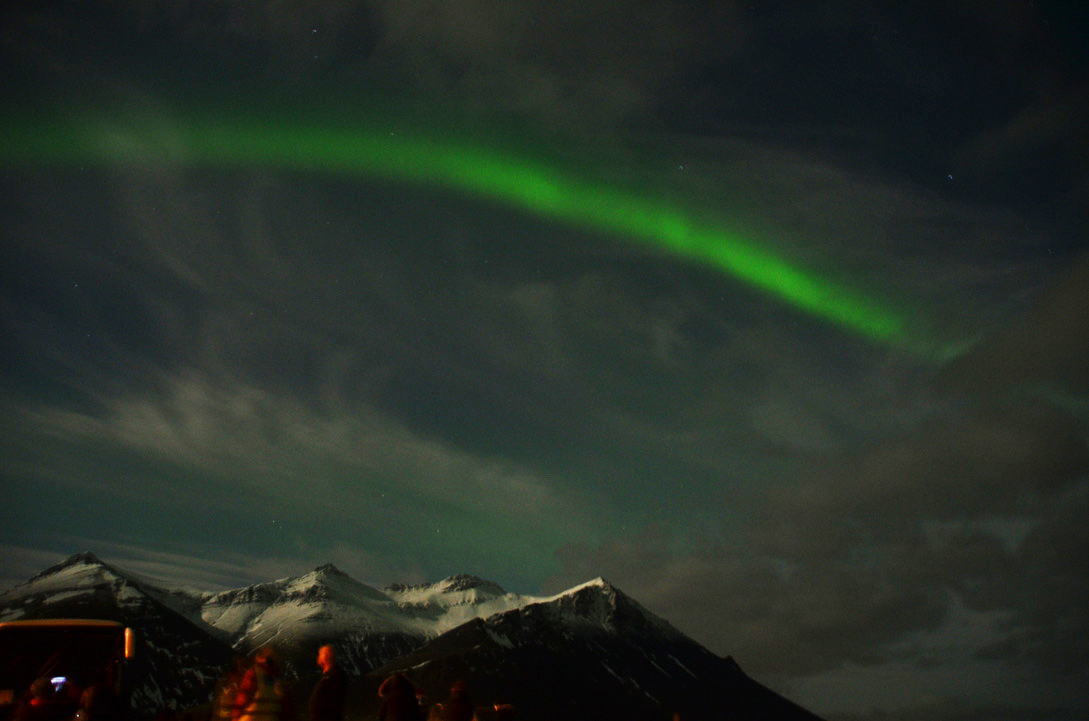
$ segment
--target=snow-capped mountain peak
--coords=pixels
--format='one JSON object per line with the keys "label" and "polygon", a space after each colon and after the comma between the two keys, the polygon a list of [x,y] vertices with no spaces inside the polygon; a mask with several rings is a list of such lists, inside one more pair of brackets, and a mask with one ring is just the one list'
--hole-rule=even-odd
{"label": "snow-capped mountain peak", "polygon": [[587,588],[600,589],[604,591],[615,590],[615,587],[602,577],[600,576],[567,589],[547,600],[552,600],[577,593]]}
{"label": "snow-capped mountain peak", "polygon": [[[732,660],[716,657],[600,577],[549,597],[520,596],[476,576],[456,575],[435,583],[374,589],[327,564],[301,575],[227,591],[184,596],[103,562],[88,552],[65,560],[0,596],[0,620],[77,617],[116,619],[137,630],[143,677],[134,685],[132,703],[138,721],[149,719],[162,707],[206,704],[212,687],[231,662],[231,654],[271,643],[281,654],[289,677],[301,681],[315,674],[314,654],[319,644],[334,643],[344,672],[370,686],[358,699],[357,717],[373,715],[378,686],[390,671],[408,670],[427,695],[444,693],[454,679],[467,679],[480,698],[515,703],[528,721],[575,716],[650,718],[664,707],[691,711],[685,717],[717,717],[724,698],[738,721],[775,717],[784,721],[820,721],[747,678]],[[565,689],[560,700],[553,692],[556,687]]]}
{"label": "snow-capped mountain peak", "polygon": [[466,574],[460,574],[448,577],[438,582],[412,585],[397,584],[386,588],[386,593],[403,606],[413,606],[422,607],[426,606],[445,607],[468,604],[478,604],[493,599],[510,595],[499,584]]}
{"label": "snow-capped mountain peak", "polygon": [[386,593],[406,615],[416,629],[426,637],[434,637],[471,620],[485,618],[533,603],[541,599],[508,592],[495,583],[465,573],[448,577],[438,582],[412,585],[394,585],[386,588]]}
{"label": "snow-capped mountain peak", "polygon": [[397,634],[404,633],[403,625],[397,621],[394,602],[380,591],[356,580],[329,563],[302,575],[211,594],[205,598],[201,610],[202,619],[222,633],[238,648],[253,648],[267,643],[274,638],[282,645],[296,646],[312,636],[336,637],[352,630],[359,632]]}
{"label": "snow-capped mountain peak", "polygon": [[[166,692],[182,699],[201,692],[215,682],[219,667],[229,659],[229,648],[210,634],[211,629],[193,618],[192,608],[180,612],[176,606],[184,605],[173,593],[156,586],[151,582],[106,563],[91,553],[79,553],[49,568],[0,596],[0,621],[64,618],[91,618],[117,621],[135,629],[141,668],[155,679],[155,683],[138,683],[133,689],[132,706],[141,711],[152,711],[163,706]],[[187,602],[196,603],[199,599],[190,598]]]}
{"label": "snow-capped mountain peak", "polygon": [[557,617],[565,617],[568,624],[588,624],[610,631],[620,628],[669,637],[679,637],[684,636],[666,621],[651,612],[603,578],[598,577],[538,602],[541,606]]}
{"label": "snow-capped mountain peak", "polygon": [[52,585],[84,585],[87,581],[100,582],[107,579],[120,578],[121,574],[89,551],[75,554],[35,575],[27,583],[43,589]]}
{"label": "snow-capped mountain peak", "polygon": [[333,602],[373,601],[383,603],[389,603],[388,597],[379,590],[358,581],[331,564],[325,564],[310,572],[297,577],[280,580],[282,587],[280,594],[285,598],[313,601],[327,600]]}
{"label": "snow-capped mountain peak", "polygon": [[506,592],[497,584],[493,582],[485,580],[473,575],[463,574],[456,574],[441,581],[436,585],[448,592],[459,592],[472,590],[476,590],[497,595],[501,595]]}
{"label": "snow-capped mountain peak", "polygon": [[[52,606],[77,609],[92,603],[95,596],[110,596],[120,605],[143,602],[148,596],[142,585],[128,575],[103,562],[92,553],[84,552],[72,556],[48,568],[21,584],[0,595],[0,604],[9,606],[0,616],[0,621],[17,620],[27,614],[33,615],[40,614],[43,606]],[[9,605],[8,601],[19,598],[20,603]]]}

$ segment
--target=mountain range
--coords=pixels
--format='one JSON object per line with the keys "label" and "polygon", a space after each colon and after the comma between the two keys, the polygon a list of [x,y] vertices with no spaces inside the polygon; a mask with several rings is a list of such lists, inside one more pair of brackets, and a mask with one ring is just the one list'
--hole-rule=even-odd
{"label": "mountain range", "polygon": [[212,689],[237,657],[269,644],[279,651],[296,700],[304,702],[318,674],[314,661],[318,646],[331,642],[350,681],[347,721],[376,718],[379,683],[391,673],[404,671],[429,700],[442,701],[454,680],[466,681],[483,721],[499,703],[513,706],[520,721],[550,721],[575,717],[630,720],[707,719],[818,721],[816,716],[748,677],[731,657],[718,657],[600,577],[548,598],[518,595],[476,576],[456,575],[435,583],[371,588],[328,564],[303,575],[226,591],[200,592],[171,588],[105,563],[89,552],[73,556],[0,595],[0,621],[42,618],[102,618],[120,621],[136,629],[141,640],[138,679],[131,699],[136,716],[149,719],[165,709],[206,708]]}

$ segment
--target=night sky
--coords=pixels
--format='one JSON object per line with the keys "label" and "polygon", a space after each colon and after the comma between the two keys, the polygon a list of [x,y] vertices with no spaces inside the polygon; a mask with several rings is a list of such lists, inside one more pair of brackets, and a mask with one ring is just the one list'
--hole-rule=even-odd
{"label": "night sky", "polygon": [[1089,704],[1089,156],[1089,7],[1076,2],[668,2],[664,0],[313,0],[297,2],[99,0],[7,3],[1,14],[0,240],[1,457],[0,588],[9,587],[80,550],[165,581],[211,591],[301,573],[328,562],[372,586],[474,573],[519,593],[548,594],[601,575],[716,653],[733,655],[748,673],[828,719],[1083,720]]}

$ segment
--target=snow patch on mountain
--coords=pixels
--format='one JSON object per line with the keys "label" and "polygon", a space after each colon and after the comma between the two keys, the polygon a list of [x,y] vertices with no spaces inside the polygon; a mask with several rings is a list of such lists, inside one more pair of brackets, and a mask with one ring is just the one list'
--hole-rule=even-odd
{"label": "snow patch on mountain", "polygon": [[486,628],[485,630],[489,638],[496,644],[502,647],[510,649],[510,648],[514,648],[514,644],[507,636],[500,634],[489,628]]}
{"label": "snow patch on mountain", "polygon": [[435,583],[412,585],[396,585],[385,588],[388,597],[403,611],[405,623],[416,632],[428,637],[434,637],[471,620],[488,617],[538,601],[538,598],[507,592],[497,584],[474,576],[461,574],[452,576]]}
{"label": "snow patch on mountain", "polygon": [[402,633],[406,631],[395,602],[378,590],[354,580],[331,565],[325,565],[303,575],[205,596],[201,609],[201,619],[227,636],[235,646],[255,647],[269,643],[297,643],[312,635],[338,636],[350,631],[373,633]]}
{"label": "snow patch on mountain", "polygon": [[71,557],[63,562],[47,568],[24,583],[16,586],[0,596],[0,598],[22,596],[28,593],[49,594],[68,591],[75,588],[86,589],[105,583],[119,582],[123,579],[109,566],[90,553],[82,553]]}

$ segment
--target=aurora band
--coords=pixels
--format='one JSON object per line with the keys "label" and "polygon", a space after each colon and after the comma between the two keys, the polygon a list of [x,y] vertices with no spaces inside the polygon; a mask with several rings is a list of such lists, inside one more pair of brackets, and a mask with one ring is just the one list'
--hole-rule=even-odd
{"label": "aurora band", "polygon": [[264,166],[321,173],[347,174],[443,188],[473,195],[541,216],[661,248],[676,256],[711,267],[804,311],[874,341],[925,356],[949,356],[909,331],[908,316],[873,298],[792,264],[683,207],[630,190],[584,179],[557,166],[475,143],[433,135],[276,120],[265,115],[240,119],[231,115],[172,115],[168,120],[138,114],[67,114],[68,122],[8,119],[0,146],[0,166],[78,165],[255,167]]}

